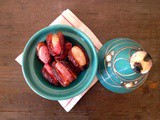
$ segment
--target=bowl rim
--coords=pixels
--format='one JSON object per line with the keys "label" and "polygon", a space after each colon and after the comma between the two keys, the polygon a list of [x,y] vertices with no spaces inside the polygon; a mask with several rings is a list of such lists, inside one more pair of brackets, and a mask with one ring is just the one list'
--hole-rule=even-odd
{"label": "bowl rim", "polygon": [[[95,48],[91,40],[90,39],[85,33],[78,29],[67,25],[63,25],[59,24],[60,25],[55,25],[46,27],[36,32],[29,40],[26,44],[24,50],[23,49],[22,62],[22,72],[25,79],[25,80],[30,88],[37,94],[42,97],[50,100],[63,100],[71,98],[76,96],[80,94],[86,90],[91,84],[93,82],[94,78],[96,75],[98,67],[98,56]],[[90,81],[86,83],[86,85],[81,89],[78,91],[77,91],[73,94],[61,97],[52,96],[42,93],[41,90],[37,89],[37,87],[33,84],[32,84],[30,79],[29,76],[27,76],[25,72],[26,72],[25,69],[25,59],[27,56],[27,52],[29,48],[28,46],[34,41],[36,37],[43,33],[43,31],[47,31],[46,30],[51,28],[55,28],[56,27],[60,27],[70,29],[78,33],[79,34],[81,34],[85,39],[89,39],[86,41],[89,42],[91,48],[93,53],[95,63],[94,61],[94,65],[96,67],[92,70],[92,74],[90,74]]]}

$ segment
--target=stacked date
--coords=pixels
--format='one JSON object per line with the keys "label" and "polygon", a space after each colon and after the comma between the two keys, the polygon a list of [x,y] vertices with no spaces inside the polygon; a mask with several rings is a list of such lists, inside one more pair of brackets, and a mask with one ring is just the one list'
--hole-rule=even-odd
{"label": "stacked date", "polygon": [[72,46],[72,43],[66,41],[62,32],[57,32],[57,34],[53,34],[51,33],[47,35],[46,40],[45,42],[39,42],[37,46],[36,51],[38,57],[44,65],[42,69],[42,73],[44,78],[50,83],[57,86],[58,85],[60,85],[64,87],[69,85],[72,81],[76,79],[78,74],[82,71],[88,66],[89,60],[87,55],[85,51],[82,47],[78,45]]}

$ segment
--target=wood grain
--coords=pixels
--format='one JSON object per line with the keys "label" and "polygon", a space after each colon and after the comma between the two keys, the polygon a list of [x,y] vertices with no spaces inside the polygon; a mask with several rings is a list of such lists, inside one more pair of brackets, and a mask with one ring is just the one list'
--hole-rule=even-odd
{"label": "wood grain", "polygon": [[[74,0],[32,0],[0,0],[0,34],[1,38],[0,43],[0,106],[0,120],[47,120],[51,119],[58,120],[68,119],[83,120],[107,120],[105,119],[114,120],[159,120],[160,118],[160,64],[160,0]],[[99,82],[83,97],[70,113],[66,113],[60,105],[55,101],[50,101],[42,98],[35,94],[27,85],[23,77],[20,65],[13,60],[22,52],[25,45],[29,38],[37,31],[44,27],[48,26],[61,12],[68,8],[74,12],[96,35],[102,43],[104,43],[113,38],[120,37],[128,37],[133,39],[140,43],[152,55],[154,64],[148,79],[140,88],[129,94],[117,94],[110,92],[104,88],[102,86]]]}

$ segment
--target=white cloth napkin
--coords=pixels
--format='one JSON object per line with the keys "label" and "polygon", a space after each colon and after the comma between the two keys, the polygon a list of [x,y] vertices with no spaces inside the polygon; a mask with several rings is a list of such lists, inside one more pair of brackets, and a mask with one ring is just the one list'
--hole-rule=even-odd
{"label": "white cloth napkin", "polygon": [[[59,24],[63,24],[71,26],[79,29],[85,33],[92,41],[97,51],[101,48],[102,44],[101,43],[98,39],[88,27],[81,21],[68,9],[64,11],[48,26]],[[82,93],[73,98],[64,100],[60,100],[58,101],[63,108],[68,112],[72,109],[75,105],[82,97],[97,81],[98,80],[97,77],[95,77],[92,83],[88,88],[87,90],[86,90]],[[22,52],[15,60],[21,65],[22,59]]]}

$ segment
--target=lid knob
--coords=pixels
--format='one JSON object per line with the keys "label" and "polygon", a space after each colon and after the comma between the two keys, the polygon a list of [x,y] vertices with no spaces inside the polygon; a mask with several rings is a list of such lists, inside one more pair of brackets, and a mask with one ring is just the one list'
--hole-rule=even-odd
{"label": "lid knob", "polygon": [[144,74],[148,73],[152,66],[152,59],[150,55],[145,51],[138,51],[134,53],[133,54],[130,59],[130,64],[132,69],[137,73]]}

